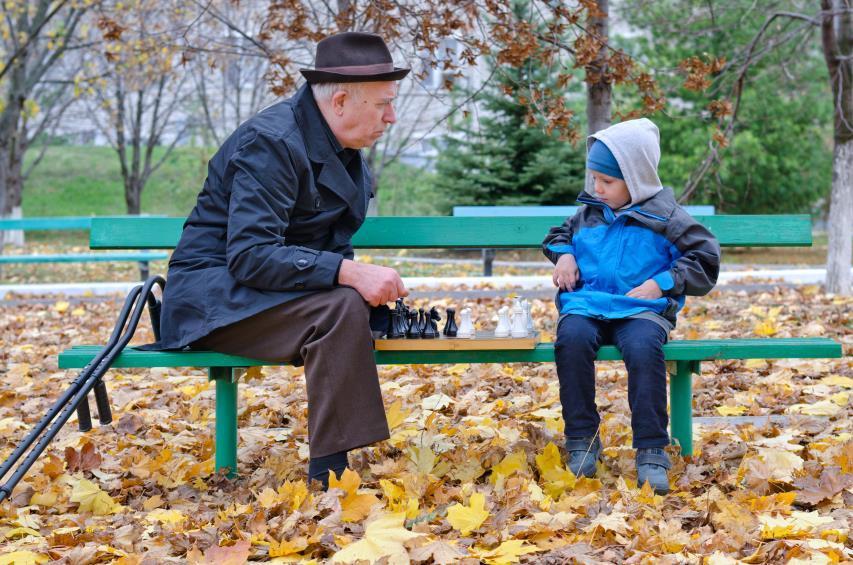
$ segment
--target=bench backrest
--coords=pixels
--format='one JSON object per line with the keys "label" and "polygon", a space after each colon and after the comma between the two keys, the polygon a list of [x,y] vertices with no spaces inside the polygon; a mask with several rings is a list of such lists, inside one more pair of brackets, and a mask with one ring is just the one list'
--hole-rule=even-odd
{"label": "bench backrest", "polygon": [[92,217],[79,217],[64,216],[60,217],[34,217],[15,219],[0,219],[0,231],[7,230],[21,230],[25,231],[52,230],[89,230]]}
{"label": "bench backrest", "polygon": [[[353,245],[358,248],[376,249],[433,248],[538,248],[550,228],[563,222],[565,217],[440,217],[369,217],[353,239]],[[808,246],[812,245],[811,224],[809,215],[715,215],[696,218],[713,232],[723,246]],[[185,218],[139,217],[92,218],[89,246],[94,249],[172,249],[178,244]]]}
{"label": "bench backrest", "polygon": [[[579,206],[454,206],[452,210],[452,216],[469,217],[493,217],[508,216],[512,217],[531,216],[561,216],[566,217],[573,214],[578,210]],[[715,207],[711,205],[687,205],[683,207],[691,216],[709,216],[715,214]]]}

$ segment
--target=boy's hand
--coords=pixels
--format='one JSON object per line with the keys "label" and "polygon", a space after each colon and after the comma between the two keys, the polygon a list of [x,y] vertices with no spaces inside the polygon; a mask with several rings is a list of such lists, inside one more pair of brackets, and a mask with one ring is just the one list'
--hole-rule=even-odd
{"label": "boy's hand", "polygon": [[573,255],[569,254],[565,254],[560,257],[556,264],[553,275],[553,281],[555,285],[562,290],[567,291],[574,290],[576,284],[579,278],[579,272],[576,261]]}
{"label": "boy's hand", "polygon": [[651,300],[659,298],[663,296],[663,294],[657,282],[652,279],[649,279],[640,285],[630,290],[625,296],[641,299]]}

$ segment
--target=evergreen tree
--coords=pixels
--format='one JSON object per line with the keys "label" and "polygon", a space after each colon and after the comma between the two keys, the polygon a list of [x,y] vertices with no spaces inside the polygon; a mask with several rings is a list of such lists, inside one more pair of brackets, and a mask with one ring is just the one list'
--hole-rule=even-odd
{"label": "evergreen tree", "polygon": [[437,174],[436,185],[447,201],[455,205],[572,205],[584,186],[585,150],[581,143],[574,147],[569,141],[545,131],[540,123],[532,123],[528,108],[519,102],[519,91],[525,91],[532,85],[540,92],[556,92],[552,77],[556,75],[534,56],[519,67],[500,66],[495,72],[496,80],[475,97],[482,116],[476,124],[470,115],[451,128],[436,164]]}

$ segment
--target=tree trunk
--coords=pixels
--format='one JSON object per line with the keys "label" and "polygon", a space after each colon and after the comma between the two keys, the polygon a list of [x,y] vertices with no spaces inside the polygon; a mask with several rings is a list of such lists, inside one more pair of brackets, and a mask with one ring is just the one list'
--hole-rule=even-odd
{"label": "tree trunk", "polygon": [[829,246],[827,257],[827,275],[826,286],[828,292],[844,294],[849,294],[851,287],[851,258],[853,258],[853,191],[853,139],[844,143],[836,144],[834,153],[832,189],[828,224]]}
{"label": "tree trunk", "polygon": [[131,177],[125,180],[125,196],[127,211],[128,214],[133,215],[139,215],[141,211],[141,200],[142,184],[138,178]]}
{"label": "tree trunk", "polygon": [[824,56],[827,64],[834,102],[834,143],[833,170],[828,233],[829,233],[826,288],[828,292],[846,294],[851,293],[851,259],[853,255],[851,240],[853,236],[853,12],[853,0],[821,0],[823,18],[821,27]]}
{"label": "tree trunk", "polygon": [[[606,75],[607,71],[607,48],[603,44],[595,60],[585,67],[587,78],[587,113],[588,133],[592,134],[611,125],[611,98],[612,86]],[[590,18],[590,32],[606,42],[608,37],[609,29],[608,16],[608,6],[609,0],[597,0],[598,9],[602,13],[601,17]]]}

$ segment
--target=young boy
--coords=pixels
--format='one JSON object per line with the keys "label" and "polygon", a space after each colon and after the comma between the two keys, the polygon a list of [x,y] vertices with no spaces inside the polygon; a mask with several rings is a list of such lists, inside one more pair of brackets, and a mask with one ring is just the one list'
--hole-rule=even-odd
{"label": "young boy", "polygon": [[587,167],[594,184],[577,199],[583,206],[561,226],[551,229],[543,244],[544,253],[555,265],[553,280],[558,289],[557,304],[560,313],[555,346],[555,353],[565,431],[569,468],[578,476],[594,477],[602,446],[598,435],[600,421],[595,401],[595,377],[594,360],[601,344],[613,343],[621,350],[628,373],[628,393],[639,486],[648,481],[658,495],[669,492],[668,470],[672,465],[663,447],[669,444],[665,361],[662,348],[674,326],[677,312],[683,305],[685,295],[704,295],[712,289],[718,276],[720,258],[719,243],[709,231],[686,213],[676,202],[672,190],[663,188],[657,174],[660,152],[658,127],[646,118],[618,123],[589,137]]}

